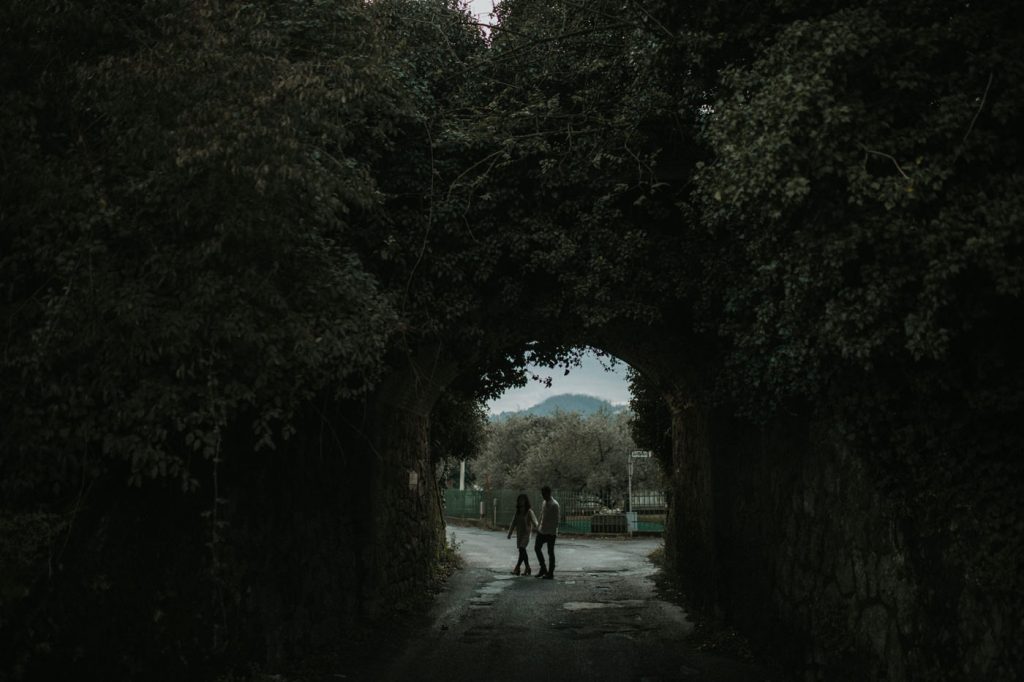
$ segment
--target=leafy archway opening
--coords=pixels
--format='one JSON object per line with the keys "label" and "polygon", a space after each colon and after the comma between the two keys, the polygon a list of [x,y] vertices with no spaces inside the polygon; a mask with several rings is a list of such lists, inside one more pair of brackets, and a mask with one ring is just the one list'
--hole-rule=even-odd
{"label": "leafy archway opening", "polygon": [[[529,409],[503,411],[491,395],[489,416],[473,398],[457,397],[471,385],[469,381],[458,382],[440,395],[431,415],[431,452],[444,471],[440,479],[451,482],[459,475],[459,483],[494,488],[536,488],[542,480],[557,489],[603,496],[608,506],[622,510],[629,485],[629,454],[641,448],[655,450],[657,457],[641,470],[637,483],[663,490],[666,484],[662,474],[670,471],[671,447],[670,419],[665,401],[639,373],[616,356],[587,347],[571,347],[544,353],[542,344],[532,342],[521,355],[521,366],[509,357],[503,391],[533,384],[540,389],[531,396]],[[608,401],[608,389],[600,389],[601,372],[617,372],[620,397],[616,405]],[[587,370],[587,389],[567,390],[560,386],[562,377]],[[484,373],[479,380],[480,391],[487,385],[499,390],[493,373]]]}

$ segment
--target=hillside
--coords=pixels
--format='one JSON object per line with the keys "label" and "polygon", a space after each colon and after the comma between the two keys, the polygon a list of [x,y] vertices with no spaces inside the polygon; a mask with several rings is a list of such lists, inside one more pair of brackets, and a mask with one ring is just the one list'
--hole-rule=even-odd
{"label": "hillside", "polygon": [[492,419],[499,420],[515,415],[529,415],[548,416],[553,414],[557,411],[568,412],[574,412],[584,415],[594,414],[599,411],[604,410],[614,413],[627,409],[626,405],[614,405],[606,400],[589,395],[577,394],[559,394],[548,398],[538,404],[524,410],[503,412],[492,417]]}

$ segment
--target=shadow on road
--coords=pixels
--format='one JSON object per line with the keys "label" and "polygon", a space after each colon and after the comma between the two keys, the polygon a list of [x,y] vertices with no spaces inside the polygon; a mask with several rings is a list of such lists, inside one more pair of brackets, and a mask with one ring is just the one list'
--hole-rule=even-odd
{"label": "shadow on road", "polygon": [[275,679],[285,682],[442,680],[446,682],[551,680],[629,681],[707,680],[717,682],[760,682],[782,679],[754,661],[749,648],[736,634],[693,622],[683,606],[683,598],[675,583],[655,566],[661,541],[656,538],[559,538],[556,544],[557,567],[554,581],[510,574],[516,558],[515,544],[503,532],[471,527],[449,527],[449,538],[465,562],[446,581],[425,610],[412,610],[373,630],[367,630],[318,659],[308,659],[301,668]]}

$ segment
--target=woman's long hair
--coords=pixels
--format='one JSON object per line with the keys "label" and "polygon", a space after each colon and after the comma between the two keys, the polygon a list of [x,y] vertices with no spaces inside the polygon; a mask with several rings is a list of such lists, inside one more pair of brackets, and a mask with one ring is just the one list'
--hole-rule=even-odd
{"label": "woman's long hair", "polygon": [[526,494],[519,494],[517,498],[516,505],[516,517],[520,514],[524,514],[531,509],[529,498]]}

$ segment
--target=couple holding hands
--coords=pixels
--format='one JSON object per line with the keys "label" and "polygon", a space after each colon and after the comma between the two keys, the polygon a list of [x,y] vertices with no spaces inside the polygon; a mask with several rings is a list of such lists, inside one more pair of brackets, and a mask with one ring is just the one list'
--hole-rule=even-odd
{"label": "couple holding hands", "polygon": [[[545,485],[540,489],[543,500],[539,522],[531,507],[528,496],[524,494],[518,495],[515,514],[508,530],[508,538],[512,537],[513,530],[516,534],[519,559],[512,573],[520,576],[520,565],[525,564],[525,575],[529,576],[532,572],[527,551],[532,530],[538,529],[534,548],[540,567],[537,578],[554,579],[555,557],[554,547],[560,519],[559,503],[551,495],[551,488]],[[541,549],[547,543],[548,561],[547,565]]]}

